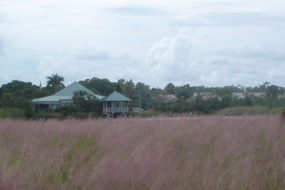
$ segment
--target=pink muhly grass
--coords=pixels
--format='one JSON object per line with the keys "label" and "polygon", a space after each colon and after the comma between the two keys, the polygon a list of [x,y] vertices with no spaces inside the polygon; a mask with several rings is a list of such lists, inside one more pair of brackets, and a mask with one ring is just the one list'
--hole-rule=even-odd
{"label": "pink muhly grass", "polygon": [[114,119],[82,120],[46,120],[29,121],[17,120],[0,120],[0,189],[116,189],[210,189],[285,189],[285,151],[284,147],[285,139],[277,116],[258,116],[224,117],[220,116],[212,117],[186,117],[172,118],[162,117],[146,119],[130,119],[124,118]]}

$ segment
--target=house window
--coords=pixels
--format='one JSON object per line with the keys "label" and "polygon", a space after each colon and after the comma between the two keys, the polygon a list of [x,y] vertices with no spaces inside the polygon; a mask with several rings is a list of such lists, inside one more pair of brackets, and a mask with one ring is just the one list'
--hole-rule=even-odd
{"label": "house window", "polygon": [[40,104],[39,109],[40,112],[45,112],[49,107],[49,105],[47,104]]}

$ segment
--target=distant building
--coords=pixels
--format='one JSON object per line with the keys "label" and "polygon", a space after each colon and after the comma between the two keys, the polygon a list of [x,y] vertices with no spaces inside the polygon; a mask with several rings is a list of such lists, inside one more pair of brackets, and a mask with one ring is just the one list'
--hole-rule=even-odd
{"label": "distant building", "polygon": [[129,104],[132,100],[127,97],[123,95],[118,92],[114,91],[114,92],[107,96],[107,97],[100,99],[100,103],[101,101],[103,104],[103,113],[107,115],[113,115],[118,113],[122,113],[125,114],[129,112],[129,108],[128,106]]}
{"label": "distant building", "polygon": [[[210,92],[204,92],[200,93],[194,93],[193,96],[187,99],[188,102],[192,102],[195,101],[196,97],[200,94],[200,95],[204,101],[205,100],[206,100],[210,98],[214,98],[217,97],[214,93]],[[218,98],[220,99],[219,96]]]}
{"label": "distant building", "polygon": [[144,111],[144,109],[137,107],[132,107],[132,111],[138,113],[143,113]]}
{"label": "distant building", "polygon": [[[266,96],[266,92],[251,92],[247,93],[239,92],[234,92],[233,91],[232,96],[237,98],[238,99],[243,99],[247,96],[254,97],[258,97],[262,98]],[[220,101],[221,99],[221,97],[220,97],[215,94],[211,92],[202,92],[202,93],[194,93],[192,97],[191,97],[186,101],[191,102],[195,101],[196,97],[200,94],[203,100],[206,100],[210,98],[214,98],[217,97]]]}
{"label": "distant building", "polygon": [[162,94],[159,96],[159,100],[162,102],[167,103],[176,102],[178,99],[176,95],[172,94],[164,94],[166,95]]}
{"label": "distant building", "polygon": [[241,92],[234,92],[232,93],[234,98],[235,96],[237,99],[241,99],[245,98],[245,94]]}
{"label": "distant building", "polygon": [[132,101],[132,100],[119,93],[115,91],[108,96],[106,97],[98,95],[76,82],[73,82],[73,83],[63,89],[59,91],[53,95],[36,99],[32,100],[33,108],[33,110],[41,112],[45,112],[49,109],[54,110],[68,104],[72,104],[73,102],[72,97],[73,99],[74,93],[74,92],[79,91],[85,91],[86,93],[95,97],[101,102],[103,103],[103,112],[104,114],[111,113],[128,113],[129,109],[128,106],[128,102]]}
{"label": "distant building", "polygon": [[266,96],[266,92],[250,92],[246,93],[240,92],[233,92],[232,95],[233,93],[233,97],[237,97],[238,99],[242,99],[246,97],[246,96],[255,97],[259,97],[261,98]]}

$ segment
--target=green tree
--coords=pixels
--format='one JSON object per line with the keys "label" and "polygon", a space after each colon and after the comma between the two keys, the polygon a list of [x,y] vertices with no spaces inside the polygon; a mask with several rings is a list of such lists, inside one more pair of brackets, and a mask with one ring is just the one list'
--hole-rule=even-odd
{"label": "green tree", "polygon": [[277,97],[278,95],[278,90],[279,92],[278,86],[275,85],[271,85],[267,87],[267,96],[270,97]]}
{"label": "green tree", "polygon": [[17,96],[20,96],[32,99],[33,97],[32,95],[34,91],[39,90],[39,87],[34,85],[30,82],[25,82],[17,80],[13,80],[12,82],[5,84],[1,87],[2,94],[3,93],[10,93]]}
{"label": "green tree", "polygon": [[64,77],[59,76],[57,73],[56,74],[52,74],[52,76],[48,76],[47,79],[48,79],[47,83],[47,87],[52,87],[54,91],[55,92],[56,92],[61,89],[65,87],[63,83],[64,79]]}
{"label": "green tree", "polygon": [[135,86],[132,80],[128,81],[123,80],[125,79],[120,79],[116,84],[115,89],[116,91],[121,93],[125,95],[130,98],[134,93],[134,86]]}
{"label": "green tree", "polygon": [[164,91],[162,89],[158,88],[152,88],[151,91],[151,97],[153,105],[151,106],[154,108],[156,108],[159,103],[161,103],[161,95],[162,95]]}
{"label": "green tree", "polygon": [[232,94],[231,87],[226,87],[228,86],[221,88],[217,89],[217,94],[220,98],[221,96],[222,103],[222,107],[224,108],[230,106],[232,99],[233,94],[232,96]]}
{"label": "green tree", "polygon": [[205,102],[199,92],[195,99],[195,110],[199,111],[200,112],[204,112],[206,108],[206,102]]}
{"label": "green tree", "polygon": [[209,108],[209,112],[212,112],[220,110],[222,107],[222,103],[218,97],[216,96],[217,97],[209,98],[207,101],[207,103]]}
{"label": "green tree", "polygon": [[115,87],[115,91],[120,92],[118,93],[123,93],[123,89],[121,85],[118,83],[117,83]]}
{"label": "green tree", "polygon": [[94,77],[91,79],[87,79],[83,81],[79,81],[80,85],[81,84],[92,91],[96,93],[101,95],[106,96],[113,92],[115,88],[116,84],[111,82],[107,79],[101,79]]}
{"label": "green tree", "polygon": [[179,111],[183,113],[184,112],[186,111],[187,103],[187,102],[184,96],[181,96],[179,100],[180,111],[179,109]]}
{"label": "green tree", "polygon": [[124,92],[126,96],[130,98],[131,97],[133,96],[135,88],[134,89],[135,86],[132,80],[128,81],[126,81],[125,84],[125,92]]}
{"label": "green tree", "polygon": [[170,96],[171,98],[171,95],[175,93],[175,88],[174,84],[170,83],[168,83],[166,87],[164,89]]}
{"label": "green tree", "polygon": [[187,85],[176,87],[176,89],[175,89],[177,96],[177,97],[179,100],[182,96],[186,99],[190,98],[193,94],[194,93],[194,89],[192,86],[191,88],[189,84],[185,84]]}
{"label": "green tree", "polygon": [[101,108],[99,100],[94,96],[90,94],[89,94],[85,91],[75,91],[72,99],[74,104],[76,107],[77,111],[90,112],[95,112],[99,114],[102,111]]}
{"label": "green tree", "polygon": [[85,107],[86,107],[86,101],[84,100],[87,100],[87,94],[88,96],[87,92],[83,91],[75,91],[72,99],[74,104],[78,110],[80,110]]}
{"label": "green tree", "polygon": [[2,93],[2,88],[0,88],[0,100],[1,100],[3,92]]}
{"label": "green tree", "polygon": [[116,85],[115,90],[120,93],[123,93],[124,95],[125,91],[125,80],[124,79],[120,79],[120,81],[119,79]]}
{"label": "green tree", "polygon": [[13,98],[11,93],[5,93],[2,95],[1,102],[1,107],[12,107],[13,105]]}
{"label": "green tree", "polygon": [[152,103],[151,96],[150,86],[147,85],[143,83],[139,82],[138,82],[135,87],[135,91],[133,97],[131,98],[134,102],[135,103],[140,106],[140,107],[144,109],[148,109],[152,107]]}

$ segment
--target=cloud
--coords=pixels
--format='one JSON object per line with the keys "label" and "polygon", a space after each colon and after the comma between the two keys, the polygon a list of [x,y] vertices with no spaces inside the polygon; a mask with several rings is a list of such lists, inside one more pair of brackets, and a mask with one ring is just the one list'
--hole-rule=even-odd
{"label": "cloud", "polygon": [[52,74],[56,73],[65,78],[65,83],[68,84],[74,81],[82,80],[86,78],[82,78],[84,77],[88,78],[89,77],[93,77],[95,76],[102,77],[97,75],[99,70],[101,73],[103,69],[99,66],[95,64],[93,64],[86,60],[82,60],[80,61],[73,56],[63,57],[47,56],[43,56],[45,57],[42,57],[38,64],[37,69],[37,73],[41,76],[40,79],[43,83],[43,85],[45,80],[46,82],[46,77],[51,75]]}
{"label": "cloud", "polygon": [[112,55],[110,53],[110,48],[106,47],[102,47],[94,45],[88,45],[87,47],[83,47],[79,48],[77,58],[80,60],[107,60],[112,58]]}
{"label": "cloud", "polygon": [[132,62],[127,54],[119,51],[115,52],[112,48],[96,46],[97,45],[88,45],[79,48],[75,51],[69,55],[57,56],[46,56],[42,57],[38,64],[37,69],[37,73],[42,76],[40,80],[44,81],[46,80],[46,76],[50,76],[52,74],[57,73],[65,78],[66,84],[70,83],[74,81],[83,80],[87,78],[97,77],[102,78],[107,78],[110,80],[117,80],[120,78],[129,78],[131,79],[140,76],[137,69],[132,66]]}
{"label": "cloud", "polygon": [[261,78],[267,75],[267,71],[271,69],[272,66],[276,67],[282,64],[285,58],[285,57],[279,50],[275,50],[267,48],[261,48],[243,47],[237,48],[239,47],[234,47],[228,46],[230,47],[219,48],[209,51],[204,54],[206,64],[208,69],[220,68],[220,70],[226,71],[225,74],[229,74],[234,77],[235,76],[241,78],[239,79],[246,78],[252,78],[249,76],[255,76],[256,78],[260,77]]}
{"label": "cloud", "polygon": [[152,46],[149,50],[146,59],[149,66],[149,72],[154,81],[160,81],[157,83],[166,83],[171,81],[177,85],[187,84],[194,85],[199,85],[204,84],[211,85],[215,84],[219,86],[225,84],[238,82],[242,78],[252,75],[251,69],[248,69],[248,65],[244,62],[248,59],[244,58],[238,58],[239,54],[234,53],[222,54],[223,51],[218,49],[210,51],[199,46],[203,39],[194,39],[189,35],[179,34],[172,38],[163,38]]}
{"label": "cloud", "polygon": [[[4,41],[0,39],[0,53],[6,53],[1,58],[0,70],[9,75],[16,69],[33,76],[25,79],[35,78],[34,81],[38,82],[37,73],[45,82],[45,77],[55,73],[62,75],[68,81],[81,80],[92,77],[107,78],[114,81],[120,78],[131,79],[148,84],[163,87],[170,81],[178,85],[185,83],[197,85],[228,85],[233,82],[252,85],[253,80],[260,84],[269,79],[273,81],[283,73],[284,68],[279,66],[285,61],[284,46],[284,24],[285,18],[283,1],[277,0],[270,4],[256,0],[250,1],[224,0],[182,1],[127,1],[123,0],[113,1],[93,1],[89,0],[82,2],[75,0],[67,1],[45,0],[35,2],[31,0],[24,1],[14,0],[1,0],[0,5],[1,9],[0,20],[1,35],[5,40],[5,47]],[[170,24],[175,21],[177,25]]]}
{"label": "cloud", "polygon": [[2,23],[6,24],[11,22],[7,19],[7,18],[5,14],[1,13],[0,14],[0,24],[4,24]]}
{"label": "cloud", "polygon": [[163,11],[159,9],[147,7],[139,6],[135,6],[133,7],[120,7],[112,9],[111,10],[112,12],[125,15],[138,16],[154,16],[163,14]]}
{"label": "cloud", "polygon": [[205,59],[200,61],[204,63],[204,67],[208,69],[207,75],[203,74],[201,77],[201,80],[207,83],[211,83],[215,82],[220,84],[233,83],[231,84],[246,83],[258,83],[259,80],[261,84],[263,82],[267,79],[266,78],[272,81],[280,82],[283,75],[285,71],[285,67],[280,67],[284,61],[285,56],[278,50],[268,49],[270,48],[252,47],[233,47],[230,46],[222,48],[218,48],[214,50],[206,52],[204,55]]}
{"label": "cloud", "polygon": [[37,71],[38,72],[42,75],[41,76],[45,77],[54,73],[63,74],[65,70],[69,70],[70,72],[70,68],[74,68],[74,65],[69,65],[63,61],[62,60],[58,60],[53,56],[45,56],[43,57],[42,57],[38,64]]}
{"label": "cloud", "polygon": [[215,70],[212,72],[211,73],[211,74],[207,76],[205,75],[201,75],[200,79],[201,79],[202,82],[207,83],[215,83],[219,81],[218,78],[221,78],[218,76],[221,76],[219,72]]}
{"label": "cloud", "polygon": [[245,25],[256,25],[264,22],[264,17],[266,16],[262,13],[258,12],[257,13],[253,12],[238,12],[234,13],[230,12],[232,13],[210,13],[203,16],[203,17],[206,21],[206,25],[225,26]]}
{"label": "cloud", "polygon": [[190,58],[192,45],[192,38],[188,35],[180,34],[175,37],[171,38],[163,38],[157,42],[150,48],[146,57],[148,63],[150,68],[150,71],[153,76],[157,76],[162,79],[171,81],[172,80],[182,80],[182,76],[184,71],[188,71],[193,65]]}
{"label": "cloud", "polygon": [[192,16],[188,18],[179,19],[175,21],[174,25],[183,26],[217,26],[222,27],[243,26],[265,26],[277,24],[284,24],[285,20],[285,15],[283,14],[276,15],[263,12],[230,12],[224,11],[222,12],[210,12],[199,15]]}
{"label": "cloud", "polygon": [[4,53],[4,41],[0,35],[0,55]]}
{"label": "cloud", "polygon": [[280,61],[285,59],[285,57],[284,53],[268,48],[255,48],[247,46],[248,47],[228,47],[218,48],[209,52],[210,54],[214,54],[216,56],[225,57],[229,57],[237,59],[248,59],[253,60],[272,61]]}
{"label": "cloud", "polygon": [[268,79],[273,81],[278,84],[284,86],[285,82],[284,84],[285,68],[285,63],[283,63],[283,64],[279,66],[273,67],[268,71],[267,76]]}
{"label": "cloud", "polygon": [[284,62],[285,56],[280,49],[273,47],[256,46],[258,44],[244,45],[227,44],[223,43],[219,44],[216,43],[212,46],[204,46],[204,44],[210,44],[209,40],[211,40],[212,36],[198,35],[185,35],[185,31],[182,35],[181,33],[174,37],[163,38],[154,44],[149,50],[146,59],[149,67],[149,71],[151,78],[162,86],[163,82],[165,84],[170,81],[177,85],[187,84],[194,85],[198,85],[219,86],[235,84],[246,84],[255,85],[260,84],[268,79],[274,81],[278,77],[280,82],[282,76],[284,76],[285,68],[278,67]]}

